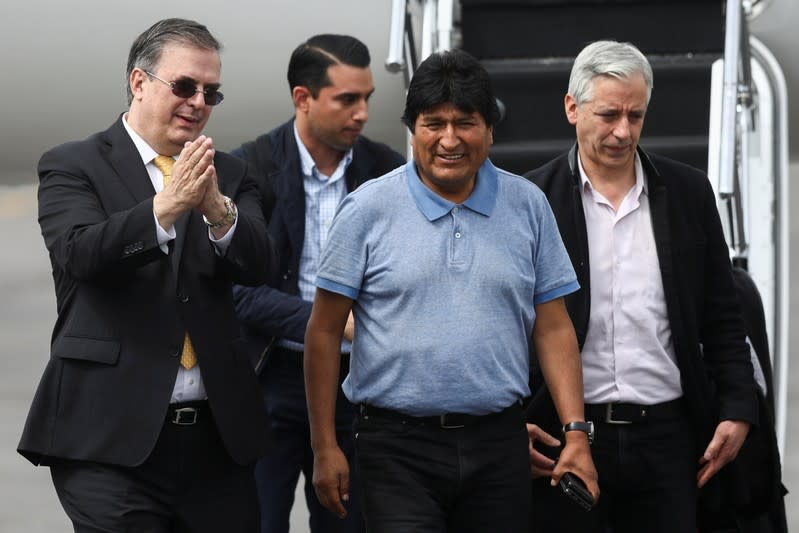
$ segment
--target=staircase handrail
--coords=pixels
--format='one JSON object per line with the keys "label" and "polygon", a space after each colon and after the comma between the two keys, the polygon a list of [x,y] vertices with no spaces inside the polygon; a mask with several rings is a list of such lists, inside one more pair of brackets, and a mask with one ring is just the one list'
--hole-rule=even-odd
{"label": "staircase handrail", "polygon": [[746,130],[753,127],[753,121],[748,120],[753,102],[750,65],[749,36],[746,21],[747,9],[751,3],[741,0],[727,0],[726,11],[721,119],[719,177],[719,195],[728,205],[729,226],[733,260],[745,266],[748,249],[742,206],[741,183],[747,176],[747,165],[745,157],[741,157]]}
{"label": "staircase handrail", "polygon": [[749,41],[752,58],[760,67],[767,77],[773,93],[774,153],[773,171],[774,187],[773,239],[775,244],[775,277],[774,338],[770,339],[772,346],[772,369],[774,392],[775,425],[781,457],[785,458],[785,445],[787,433],[788,385],[790,348],[790,300],[788,288],[791,282],[790,262],[790,215],[788,206],[790,198],[788,160],[788,101],[787,84],[781,67],[771,51],[756,37],[751,36]]}
{"label": "staircase handrail", "polygon": [[421,4],[422,13],[421,18],[421,56],[417,58],[411,11],[410,0],[392,0],[388,53],[385,65],[386,69],[391,73],[401,72],[405,74],[406,89],[412,75],[419,63],[432,53],[450,49],[453,45],[454,20],[455,0],[417,0],[416,4]]}
{"label": "staircase handrail", "polygon": [[406,68],[404,43],[406,35],[406,22],[407,0],[392,0],[388,53],[385,66],[388,71],[394,73],[402,71]]}
{"label": "staircase handrail", "polygon": [[[768,77],[769,93],[774,92],[774,106],[772,123],[775,147],[772,164],[774,189],[772,242],[774,255],[773,323],[769,329],[771,351],[775,421],[778,444],[783,454],[786,434],[787,401],[789,302],[785,292],[789,284],[788,262],[789,248],[789,226],[787,209],[784,202],[787,197],[787,99],[782,71],[765,46],[749,34],[748,21],[753,15],[753,2],[749,0],[726,0],[725,33],[720,129],[716,129],[719,141],[717,185],[722,215],[726,217],[731,258],[733,263],[749,271],[750,262],[750,246],[746,230],[746,220],[752,218],[752,212],[745,216],[744,209],[752,200],[744,194],[752,194],[750,155],[749,143],[753,132],[757,133],[766,125],[755,122],[760,106],[752,78],[752,60],[756,62]],[[759,11],[763,9],[769,2],[760,2]]]}

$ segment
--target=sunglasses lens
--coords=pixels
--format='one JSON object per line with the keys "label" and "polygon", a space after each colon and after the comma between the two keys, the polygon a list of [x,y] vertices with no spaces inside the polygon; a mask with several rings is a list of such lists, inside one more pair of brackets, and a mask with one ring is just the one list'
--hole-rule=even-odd
{"label": "sunglasses lens", "polygon": [[206,104],[210,106],[214,106],[222,102],[224,98],[222,93],[215,89],[207,89],[204,94],[204,99]]}
{"label": "sunglasses lens", "polygon": [[[197,91],[197,86],[193,82],[186,80],[178,80],[172,83],[172,91],[174,95],[180,98],[192,98]],[[222,102],[224,95],[215,88],[210,88],[203,91],[203,95],[206,105],[214,106]]]}
{"label": "sunglasses lens", "polygon": [[180,98],[190,98],[195,94],[196,90],[196,85],[189,81],[183,80],[179,80],[172,83],[172,93]]}

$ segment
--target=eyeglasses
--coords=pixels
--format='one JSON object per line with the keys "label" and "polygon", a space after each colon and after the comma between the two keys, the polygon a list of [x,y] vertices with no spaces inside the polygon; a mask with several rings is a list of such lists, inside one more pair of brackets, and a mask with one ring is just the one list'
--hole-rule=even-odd
{"label": "eyeglasses", "polygon": [[187,99],[192,97],[198,92],[203,93],[204,101],[206,105],[213,106],[217,105],[223,101],[224,95],[216,87],[208,87],[202,90],[197,88],[197,84],[190,80],[182,79],[172,82],[167,81],[162,79],[148,71],[143,71],[149,76],[167,85],[169,85],[173,94],[178,97]]}

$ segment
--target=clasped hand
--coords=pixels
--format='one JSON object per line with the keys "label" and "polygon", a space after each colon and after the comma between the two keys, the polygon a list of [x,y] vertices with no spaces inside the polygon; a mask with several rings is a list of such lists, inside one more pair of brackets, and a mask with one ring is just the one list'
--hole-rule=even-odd
{"label": "clasped hand", "polygon": [[171,177],[163,189],[154,199],[154,211],[162,227],[168,227],[173,225],[178,216],[190,209],[196,208],[211,220],[220,220],[226,213],[223,197],[218,188],[217,176],[213,162],[215,152],[212,138],[201,136],[193,141],[186,142],[172,169]]}

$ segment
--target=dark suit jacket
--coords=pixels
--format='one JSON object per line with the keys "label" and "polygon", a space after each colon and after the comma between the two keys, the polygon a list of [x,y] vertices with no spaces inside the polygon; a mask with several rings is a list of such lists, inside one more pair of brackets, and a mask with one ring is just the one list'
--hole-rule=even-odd
{"label": "dark suit jacket", "polygon": [[268,442],[263,404],[255,376],[241,345],[231,297],[231,283],[254,284],[264,281],[274,260],[272,247],[266,233],[257,186],[240,160],[217,151],[214,161],[221,191],[235,200],[238,208],[237,228],[224,258],[216,254],[200,214],[195,210],[183,215],[175,224],[177,237],[168,256],[158,247],[153,209],[154,190],[142,160],[119,119],[107,130],[82,141],[65,144],[46,153],[39,162],[39,222],[52,265],[58,314],[51,341],[51,355],[32,404],[17,451],[36,464],[54,457],[135,466],[147,459],[161,431],[179,367],[179,358],[185,331],[189,332],[195,347],[210,406],[225,447],[236,462],[246,465],[265,453]]}
{"label": "dark suit jacket", "polygon": [[[257,164],[257,150],[264,146],[271,147],[272,171],[262,169],[259,179],[266,180],[276,196],[276,204],[269,223],[269,232],[276,244],[279,255],[279,277],[268,286],[250,287],[234,286],[236,309],[246,336],[252,340],[254,346],[264,346],[270,337],[282,337],[303,343],[306,326],[310,315],[311,303],[303,300],[298,294],[299,263],[304,240],[305,224],[305,196],[299,152],[294,134],[292,119],[265,135],[267,142],[260,138],[237,149],[232,153],[248,160],[252,166]],[[404,158],[387,146],[360,136],[354,145],[352,161],[345,174],[347,190],[352,191],[365,181],[378,177],[405,163]]]}
{"label": "dark suit jacket", "polygon": [[[651,217],[673,341],[684,393],[696,431],[698,453],[702,454],[719,420],[734,419],[757,423],[758,407],[752,368],[737,296],[731,273],[728,251],[716,206],[715,196],[705,175],[693,168],[666,158],[647,154],[639,148],[639,153],[648,182]],[[525,176],[544,190],[552,208],[581,287],[578,291],[566,297],[566,303],[581,349],[586,337],[590,308],[590,277],[587,235],[580,191],[580,179],[576,147]],[[534,420],[538,415],[535,401],[531,404],[529,415]]]}

